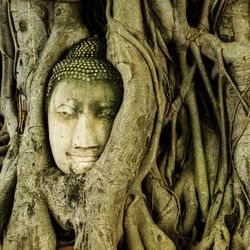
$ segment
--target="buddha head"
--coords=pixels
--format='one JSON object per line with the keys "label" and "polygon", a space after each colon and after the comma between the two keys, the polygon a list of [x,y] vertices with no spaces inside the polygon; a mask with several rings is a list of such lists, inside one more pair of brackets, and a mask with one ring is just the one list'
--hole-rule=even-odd
{"label": "buddha head", "polygon": [[106,59],[106,53],[105,44],[99,39],[96,37],[86,39],[70,48],[65,57],[54,66],[51,77],[48,84],[46,101],[48,124],[49,140],[52,153],[55,162],[58,168],[65,174],[73,173],[78,174],[86,173],[98,159],[102,153],[109,138],[114,120],[122,101],[123,90],[121,77],[118,71]]}

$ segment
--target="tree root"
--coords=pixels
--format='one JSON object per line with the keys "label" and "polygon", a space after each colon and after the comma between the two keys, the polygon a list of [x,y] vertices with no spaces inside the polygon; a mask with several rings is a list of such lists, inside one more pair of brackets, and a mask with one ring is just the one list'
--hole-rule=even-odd
{"label": "tree root", "polygon": [[[164,113],[165,115],[166,99],[163,86],[165,82],[164,76],[167,69],[164,64],[162,67],[163,60],[161,61],[160,59],[164,58],[162,53],[157,55],[160,58],[157,58],[150,48],[146,46],[142,43],[133,35],[136,31],[138,36],[141,37],[143,31],[143,27],[140,25],[133,30],[132,35],[125,27],[126,24],[130,28],[132,23],[122,22],[122,18],[126,18],[126,16],[119,16],[118,22],[116,19],[116,13],[122,6],[121,4],[118,9],[113,10],[115,14],[113,19],[111,16],[110,9],[110,1],[108,1],[107,12],[107,17],[109,26],[111,30],[115,30],[120,35],[127,40],[141,53],[149,68],[151,74],[155,95],[156,102],[157,106],[157,114],[153,134],[149,151],[144,159],[137,176],[132,185],[133,186],[129,189],[138,192],[140,189],[141,183],[150,170],[156,159],[160,136],[162,128]],[[155,37],[154,29],[151,28],[150,30],[154,35],[152,35],[152,41],[155,42]],[[138,16],[133,18],[139,18],[141,23],[142,21],[139,14]],[[154,48],[157,52],[157,45],[154,43],[155,48]],[[118,7],[115,4],[114,7]]]}
{"label": "tree root", "polygon": [[8,132],[7,129],[7,125],[5,121],[3,125],[0,129],[0,173],[2,168],[3,162],[3,161],[6,155],[10,145],[9,144],[10,137]]}
{"label": "tree root", "polygon": [[202,133],[203,139],[205,156],[207,164],[208,177],[209,183],[209,188],[211,200],[212,204],[214,200],[214,191],[216,182],[217,174],[218,176],[219,163],[219,159],[220,145],[219,138],[214,128],[212,128],[208,125],[206,121],[202,121],[201,124]]}
{"label": "tree root", "polygon": [[190,116],[192,133],[192,138],[194,151],[195,171],[195,181],[201,208],[204,218],[206,218],[208,213],[209,205],[209,201],[210,197],[209,193],[209,189],[207,173],[207,169],[202,139],[201,135],[201,131],[198,110],[197,105],[196,96],[194,92],[192,92],[187,101]]}
{"label": "tree root", "polygon": [[194,177],[194,170],[192,164],[192,162],[188,162],[184,165],[184,169],[181,174],[180,178],[176,185],[174,189],[174,192],[182,204],[184,201],[184,207],[183,211],[185,211],[184,217],[180,222],[180,234],[186,237],[189,236],[190,232],[191,232],[195,222],[197,218],[198,205],[198,201],[196,195],[196,189]]}
{"label": "tree root", "polygon": [[165,169],[165,177],[167,181],[168,185],[172,186],[173,185],[172,176],[175,168],[176,156],[176,144],[177,138],[176,131],[177,115],[173,117],[175,118],[171,121],[171,147],[170,152],[168,156],[168,163]]}
{"label": "tree root", "polygon": [[200,48],[194,43],[191,44],[191,49],[195,58],[200,72],[205,86],[209,96],[213,109],[214,113],[218,123],[220,124],[219,111],[218,105],[217,101],[213,92],[212,85],[210,81],[209,77],[206,71],[206,69],[201,56]]}
{"label": "tree root", "polygon": [[[224,192],[224,189],[228,178],[229,170],[227,157],[228,159],[228,144],[226,132],[226,122],[224,98],[224,89],[223,74],[219,73],[218,80],[218,101],[220,117],[220,124],[219,122],[221,137],[221,160],[218,175],[217,182],[215,188],[215,192]],[[222,72],[223,68],[224,68],[222,54],[219,47],[219,49],[217,49],[217,53],[219,72],[220,72]]]}
{"label": "tree root", "polygon": [[127,239],[128,249],[134,250],[137,249],[145,249],[149,250],[160,249],[167,249],[171,250],[176,248],[174,244],[170,239],[153,221],[150,215],[143,199],[135,197],[133,202],[130,205],[125,215],[125,223],[124,221],[125,231],[126,235],[129,230],[134,230],[135,233],[132,237],[131,233],[132,232],[128,233],[129,237]]}
{"label": "tree root", "polygon": [[173,191],[163,186],[161,179],[158,175],[158,177],[149,173],[146,179],[146,186],[148,194],[151,194],[152,198],[151,204],[151,208],[155,218],[156,223],[160,229],[162,229],[171,239],[177,246],[178,244],[178,239],[176,227],[177,227],[179,212],[179,207],[178,200]]}
{"label": "tree root", "polygon": [[157,20],[161,30],[161,33],[165,34],[164,37],[164,39],[165,43],[166,43],[172,39],[172,32],[174,23],[173,22],[173,9],[170,1],[168,0],[166,1],[152,0],[148,3],[150,4],[150,8],[152,11]]}
{"label": "tree root", "polygon": [[6,0],[0,2],[0,38],[1,36],[0,43],[0,48],[2,59],[2,68],[1,91],[1,109],[4,115],[5,119],[7,123],[9,134],[10,132],[10,137],[14,136],[18,124],[16,107],[15,98],[15,87],[13,73],[14,48],[9,24],[9,18],[10,20],[9,11],[9,2]]}
{"label": "tree root", "polygon": [[177,152],[176,153],[176,164],[180,165],[180,166],[182,169],[187,157],[187,153],[190,139],[190,128],[189,124],[188,113],[185,105],[183,105],[180,111],[178,118],[178,124],[181,130],[181,133],[177,140],[176,145]]}
{"label": "tree root", "polygon": [[10,142],[10,148],[6,156],[0,175],[0,235],[1,235],[4,228],[4,227],[9,219],[11,211],[10,208],[12,205],[14,198],[14,194],[16,185],[17,175],[17,169],[18,159],[19,149],[20,139],[18,135],[16,137],[12,137],[11,141]]}
{"label": "tree root", "polygon": [[[231,238],[230,233],[226,224],[225,223],[225,217],[230,214],[231,211],[233,198],[232,185],[231,181],[230,180],[227,184],[225,191],[224,197],[222,199],[222,206],[220,206],[221,209],[218,213],[218,207],[215,198],[215,202],[210,209],[208,219],[206,223],[206,228],[203,236],[201,242],[192,248],[193,249],[209,249],[213,246],[213,249],[228,249],[230,246],[230,242]],[[214,219],[210,220],[212,217],[217,219]],[[217,207],[216,209],[213,209],[213,207]]]}
{"label": "tree root", "polygon": [[80,200],[79,190],[84,188],[81,178],[73,178],[73,176],[70,178],[62,174],[56,167],[51,167],[53,168],[46,169],[42,177],[40,182],[41,188],[42,193],[49,207],[50,211],[58,224],[65,230],[73,230],[73,225],[74,209],[78,200]]}
{"label": "tree root", "polygon": [[242,249],[249,249],[250,243],[250,230],[249,232],[250,225],[250,221],[249,211],[247,212],[249,213],[244,216],[244,223],[240,226],[237,229],[233,235],[231,241],[231,245],[232,249],[237,249],[235,250]]}
{"label": "tree root", "polygon": [[227,229],[224,225],[215,225],[212,233],[208,236],[203,238],[201,242],[197,245],[191,248],[193,250],[199,250],[197,249],[207,250],[211,249],[218,250],[222,249],[225,250],[229,249],[230,243],[230,235]]}

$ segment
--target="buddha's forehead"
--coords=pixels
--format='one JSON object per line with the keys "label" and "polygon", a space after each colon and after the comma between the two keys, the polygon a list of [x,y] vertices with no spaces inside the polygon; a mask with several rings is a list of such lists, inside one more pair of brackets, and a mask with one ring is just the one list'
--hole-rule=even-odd
{"label": "buddha's forehead", "polygon": [[110,100],[119,102],[120,100],[119,89],[118,91],[117,86],[113,85],[111,81],[107,80],[84,81],[76,79],[65,79],[58,82],[53,91],[51,97],[54,103],[59,103],[65,101],[74,100],[83,102],[90,101],[94,102],[95,101],[108,101]]}

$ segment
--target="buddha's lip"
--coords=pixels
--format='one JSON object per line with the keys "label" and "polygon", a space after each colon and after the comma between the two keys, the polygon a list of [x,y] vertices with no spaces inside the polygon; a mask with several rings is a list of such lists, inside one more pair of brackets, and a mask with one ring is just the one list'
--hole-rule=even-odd
{"label": "buddha's lip", "polygon": [[76,159],[79,161],[84,162],[95,162],[99,157],[99,155],[91,154],[82,155],[76,154],[68,154],[71,158]]}

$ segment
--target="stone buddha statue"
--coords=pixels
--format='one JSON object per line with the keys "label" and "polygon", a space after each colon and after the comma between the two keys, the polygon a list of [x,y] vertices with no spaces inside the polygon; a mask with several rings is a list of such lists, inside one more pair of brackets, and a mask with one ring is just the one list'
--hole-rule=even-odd
{"label": "stone buddha statue", "polygon": [[54,66],[51,77],[48,84],[46,96],[46,102],[48,123],[49,139],[51,149],[54,160],[58,168],[65,174],[73,173],[78,174],[86,173],[98,159],[102,153],[109,138],[113,123],[122,101],[123,89],[121,75],[106,58],[106,51],[105,42],[96,37],[92,37],[84,40],[70,48],[65,57]]}

